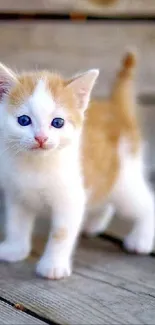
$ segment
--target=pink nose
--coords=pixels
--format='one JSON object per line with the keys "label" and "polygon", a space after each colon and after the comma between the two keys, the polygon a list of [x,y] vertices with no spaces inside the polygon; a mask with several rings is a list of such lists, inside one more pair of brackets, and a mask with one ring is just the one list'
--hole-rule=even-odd
{"label": "pink nose", "polygon": [[43,145],[48,139],[48,137],[44,136],[40,136],[42,135],[38,136],[40,135],[36,136],[35,135],[35,139],[39,144],[40,146],[44,146]]}

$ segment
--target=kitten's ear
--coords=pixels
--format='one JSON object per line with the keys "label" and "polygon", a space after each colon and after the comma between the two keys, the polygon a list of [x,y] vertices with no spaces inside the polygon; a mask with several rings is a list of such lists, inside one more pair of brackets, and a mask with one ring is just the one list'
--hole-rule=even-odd
{"label": "kitten's ear", "polygon": [[96,80],[99,74],[99,70],[97,69],[93,69],[91,70],[90,70],[81,75],[77,76],[68,82],[67,87],[68,87],[72,88],[79,101],[79,108],[84,111],[87,107],[89,102],[90,96],[92,90]]}
{"label": "kitten's ear", "polygon": [[16,76],[11,70],[1,63],[0,64],[0,100],[1,100],[4,94],[8,92],[11,87],[16,80]]}

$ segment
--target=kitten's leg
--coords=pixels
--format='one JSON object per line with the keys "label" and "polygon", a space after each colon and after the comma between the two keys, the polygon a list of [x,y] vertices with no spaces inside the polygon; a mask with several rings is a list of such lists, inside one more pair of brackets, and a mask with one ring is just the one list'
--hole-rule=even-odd
{"label": "kitten's leg", "polygon": [[143,175],[142,171],[137,169],[133,167],[125,169],[120,178],[114,192],[114,199],[116,206],[118,210],[124,217],[129,216],[133,221],[133,228],[131,232],[124,240],[124,245],[127,250],[133,252],[144,254],[150,253],[152,251],[154,243],[155,225],[155,219],[154,211],[155,213],[154,204],[154,198],[152,193]]}
{"label": "kitten's leg", "polygon": [[77,188],[77,184],[69,191],[66,189],[60,193],[60,188],[58,195],[56,202],[57,202],[57,205],[53,206],[52,227],[49,237],[48,242],[46,246],[45,251],[38,264],[36,270],[38,274],[44,277],[51,279],[59,279],[71,275],[71,259],[73,250],[79,233],[81,229],[83,219],[85,202],[84,192],[80,189],[78,193]]}
{"label": "kitten's leg", "polygon": [[29,254],[31,247],[31,237],[34,220],[34,216],[27,212],[23,206],[14,202],[7,202],[6,209],[6,226],[5,230],[6,236],[4,241],[0,245],[0,260],[11,262],[14,262],[22,260],[26,258]]}
{"label": "kitten's leg", "polygon": [[115,212],[115,209],[113,205],[112,204],[108,204],[105,208],[103,212],[99,211],[99,215],[97,210],[96,214],[93,212],[89,217],[89,214],[84,225],[84,230],[83,230],[85,234],[90,236],[94,236],[100,233],[105,231],[110,223]]}

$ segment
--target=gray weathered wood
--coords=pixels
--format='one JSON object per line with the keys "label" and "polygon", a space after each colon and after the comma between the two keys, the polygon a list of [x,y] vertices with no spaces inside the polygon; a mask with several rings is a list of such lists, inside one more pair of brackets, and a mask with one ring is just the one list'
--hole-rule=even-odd
{"label": "gray weathered wood", "polygon": [[1,301],[0,302],[0,324],[12,325],[16,325],[20,324],[21,325],[26,324],[24,325],[31,324],[41,325],[46,324],[46,323],[23,312],[18,310],[11,306]]}
{"label": "gray weathered wood", "polygon": [[102,97],[109,92],[110,86],[115,76],[116,71],[120,65],[120,61],[125,50],[129,47],[137,47],[139,54],[139,60],[138,71],[136,80],[137,89],[138,93],[154,93],[155,85],[155,62],[154,58],[155,48],[155,25],[149,24],[105,24],[89,23],[85,24],[69,23],[44,23],[40,24],[24,23],[17,23],[13,24],[0,24],[0,60],[7,64],[18,69],[45,68],[57,70],[68,76],[74,74],[78,71],[81,71],[92,68],[100,68],[100,76],[97,84],[94,90],[94,96],[98,96]]}
{"label": "gray weathered wood", "polygon": [[32,257],[26,262],[9,265],[5,264],[0,264],[0,280],[1,296],[15,303],[20,301],[23,305],[39,314],[62,324],[154,324],[155,314],[154,303],[155,305],[155,260],[151,257],[140,257],[128,255],[124,253],[116,246],[111,243],[97,239],[90,240],[83,240],[82,244],[76,252],[73,276],[69,279],[58,281],[53,281],[41,279],[36,277],[34,271],[34,263],[37,257],[40,253],[41,240],[39,237]]}
{"label": "gray weathered wood", "polygon": [[152,15],[155,11],[155,4],[154,0],[125,0],[119,0],[112,4],[106,5],[95,5],[95,2],[97,3],[97,1],[92,1],[82,0],[77,1],[75,0],[74,3],[74,10],[81,12],[85,12],[89,14],[101,16],[102,15],[109,15],[113,16],[122,15],[124,14],[128,16],[133,16],[137,14],[141,14],[145,16]]}
{"label": "gray weathered wood", "polygon": [[93,14],[98,15],[103,15],[103,14],[107,15],[109,14],[115,16],[119,14],[123,14],[132,15],[137,14],[150,15],[155,12],[155,4],[154,0],[117,0],[114,4],[108,5],[97,5],[93,4],[93,1],[85,0],[25,0],[0,0],[0,11],[14,11],[19,10],[17,11],[33,12],[31,11],[37,12],[41,12],[48,11],[65,13],[68,12],[81,12]]}

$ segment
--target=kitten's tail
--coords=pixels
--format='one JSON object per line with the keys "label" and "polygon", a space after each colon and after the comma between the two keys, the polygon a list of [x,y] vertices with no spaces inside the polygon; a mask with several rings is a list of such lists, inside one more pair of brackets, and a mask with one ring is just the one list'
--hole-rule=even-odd
{"label": "kitten's tail", "polygon": [[121,69],[120,70],[118,76],[120,78],[124,78],[125,76],[125,78],[130,76],[130,78],[133,74],[135,70],[135,67],[137,63],[137,57],[135,53],[136,52],[130,51],[126,53],[122,61]]}
{"label": "kitten's tail", "polygon": [[117,74],[115,82],[113,87],[112,94],[112,98],[114,101],[116,105],[116,102],[119,106],[121,111],[121,107],[127,109],[125,110],[129,109],[131,111],[132,109],[135,105],[135,94],[134,79],[137,62],[137,58],[134,52],[129,52],[127,53],[126,53],[122,61],[121,67],[118,73]]}
{"label": "kitten's tail", "polygon": [[124,56],[121,67],[116,77],[112,93],[112,100],[113,104],[112,106],[115,112],[115,115],[124,135],[126,134],[130,140],[134,153],[138,150],[140,142],[140,131],[138,123],[136,116],[136,100],[134,82],[135,70],[137,59],[136,61],[136,56],[133,52],[129,52]]}

